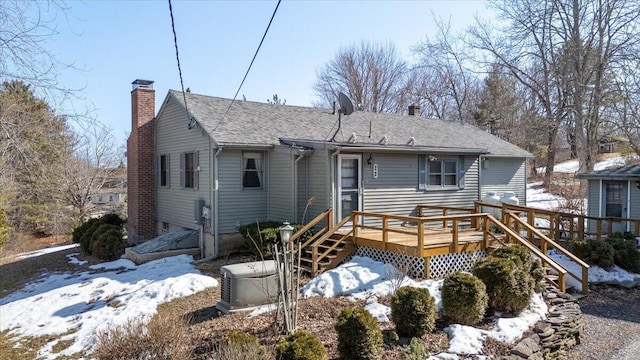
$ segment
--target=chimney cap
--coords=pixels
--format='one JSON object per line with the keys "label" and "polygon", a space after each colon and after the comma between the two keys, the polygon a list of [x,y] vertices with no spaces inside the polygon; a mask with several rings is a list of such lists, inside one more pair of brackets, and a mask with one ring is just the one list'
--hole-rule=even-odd
{"label": "chimney cap", "polygon": [[134,90],[138,88],[153,88],[153,85],[154,81],[149,80],[137,79],[132,82],[133,91]]}

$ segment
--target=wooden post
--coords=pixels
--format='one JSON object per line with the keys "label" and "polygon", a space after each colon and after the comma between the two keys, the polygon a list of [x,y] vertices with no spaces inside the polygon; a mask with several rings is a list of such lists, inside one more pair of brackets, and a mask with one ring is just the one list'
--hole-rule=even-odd
{"label": "wooden post", "polygon": [[357,245],[358,226],[358,214],[354,213],[352,213],[352,218],[353,234],[354,244]]}
{"label": "wooden post", "polygon": [[582,267],[582,294],[587,295],[588,293],[588,268],[584,267]]}
{"label": "wooden post", "polygon": [[311,273],[313,277],[317,276],[318,274],[318,251],[317,246],[313,246],[312,249],[312,256]]}
{"label": "wooden post", "polygon": [[558,280],[559,290],[564,293],[565,291],[566,293],[566,283],[565,278],[563,273],[558,273]]}
{"label": "wooden post", "polygon": [[332,230],[334,225],[333,222],[333,211],[331,207],[329,210],[328,208],[327,219],[327,228],[330,232]]}
{"label": "wooden post", "polygon": [[579,240],[584,240],[585,238],[585,219],[583,215],[579,215],[578,218],[578,229],[579,235],[578,233]]}
{"label": "wooden post", "polygon": [[453,239],[453,253],[457,253],[458,251],[458,237],[459,233],[458,224],[458,219],[454,219],[453,222],[453,231],[452,235]]}
{"label": "wooden post", "polygon": [[602,222],[601,224],[602,219],[600,218],[597,219],[596,228],[596,239],[599,240],[600,240],[601,235],[602,231]]}
{"label": "wooden post", "polygon": [[388,217],[385,215],[383,215],[382,222],[382,229],[383,233],[382,234],[382,238],[384,245],[385,250],[388,250]]}
{"label": "wooden post", "polygon": [[[527,211],[527,222],[531,227],[535,227],[535,210],[531,209]],[[527,237],[529,242],[533,243],[533,234],[532,232],[529,228],[527,231]]]}
{"label": "wooden post", "polygon": [[424,250],[424,221],[420,220],[417,225],[418,225],[417,229],[418,243],[418,251],[421,256]]}
{"label": "wooden post", "polygon": [[[448,225],[448,221],[446,219],[444,220],[443,221],[443,228],[446,229],[447,229]],[[443,209],[443,216],[448,216],[448,209]]]}
{"label": "wooden post", "polygon": [[425,279],[429,279],[431,278],[430,261],[430,257],[425,257],[424,260],[424,275]]}
{"label": "wooden post", "polygon": [[613,233],[612,228],[613,230],[613,218],[608,218],[607,234],[608,238],[609,236],[610,238]]}
{"label": "wooden post", "polygon": [[489,246],[488,242],[489,222],[488,218],[485,215],[483,223],[483,248],[486,250]]}

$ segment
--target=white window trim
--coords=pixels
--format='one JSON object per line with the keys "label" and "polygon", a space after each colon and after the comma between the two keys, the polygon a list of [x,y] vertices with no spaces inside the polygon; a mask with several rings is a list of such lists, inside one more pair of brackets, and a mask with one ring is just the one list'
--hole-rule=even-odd
{"label": "white window trim", "polygon": [[[158,164],[157,162],[158,169],[157,173],[158,179],[157,183],[159,187],[166,188],[170,188],[171,186],[171,161],[170,154],[162,154],[158,156]],[[166,160],[166,181],[165,185],[162,185],[162,157],[164,156]]]}
{"label": "white window trim", "polygon": [[[241,189],[244,191],[258,191],[266,189],[265,183],[266,165],[266,155],[264,151],[242,151],[241,168]],[[258,160],[256,163],[257,167],[259,168],[254,171],[257,173],[260,184],[260,187],[246,187],[244,184],[244,177],[247,170],[245,161],[252,158]]]}
{"label": "white window trim", "polygon": [[[180,187],[183,189],[198,190],[199,186],[199,173],[200,169],[199,160],[199,151],[193,150],[195,151],[190,151],[184,152],[180,154]],[[186,154],[193,154],[193,187],[186,187]]]}
{"label": "white window trim", "polygon": [[[436,156],[427,154],[418,156],[418,189],[426,191],[449,190],[459,190],[464,189],[465,185],[464,160],[464,156]],[[443,185],[432,185],[429,183],[430,173],[430,161],[441,161],[441,170],[440,174]],[[455,185],[448,185],[444,184],[444,179],[447,174],[445,171],[445,162],[452,162],[450,161],[456,162]]]}

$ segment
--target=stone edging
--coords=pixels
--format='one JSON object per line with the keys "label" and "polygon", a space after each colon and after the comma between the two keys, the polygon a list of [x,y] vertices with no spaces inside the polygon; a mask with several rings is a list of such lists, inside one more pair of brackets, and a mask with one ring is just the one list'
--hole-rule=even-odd
{"label": "stone edging", "polygon": [[584,330],[585,325],[580,307],[577,301],[568,294],[559,291],[553,288],[547,288],[543,293],[545,300],[549,307],[546,321],[542,320],[536,323],[533,329],[534,334],[526,337],[516,344],[511,351],[511,355],[499,358],[505,360],[520,360],[524,359],[531,360],[563,359],[566,358],[566,352],[572,347],[580,343],[580,335]]}

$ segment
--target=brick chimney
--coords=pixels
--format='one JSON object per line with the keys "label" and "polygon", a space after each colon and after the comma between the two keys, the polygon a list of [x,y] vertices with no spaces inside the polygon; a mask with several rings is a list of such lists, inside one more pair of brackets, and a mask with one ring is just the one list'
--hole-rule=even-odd
{"label": "brick chimney", "polygon": [[420,105],[416,104],[411,104],[413,105],[409,105],[408,110],[408,115],[412,116],[417,115],[419,116],[420,114]]}
{"label": "brick chimney", "polygon": [[128,184],[127,189],[129,241],[133,243],[151,239],[156,236],[155,211],[154,141],[155,93],[152,81],[138,79],[132,82],[133,88],[131,95],[131,106],[132,114],[131,131],[127,143],[127,170]]}

